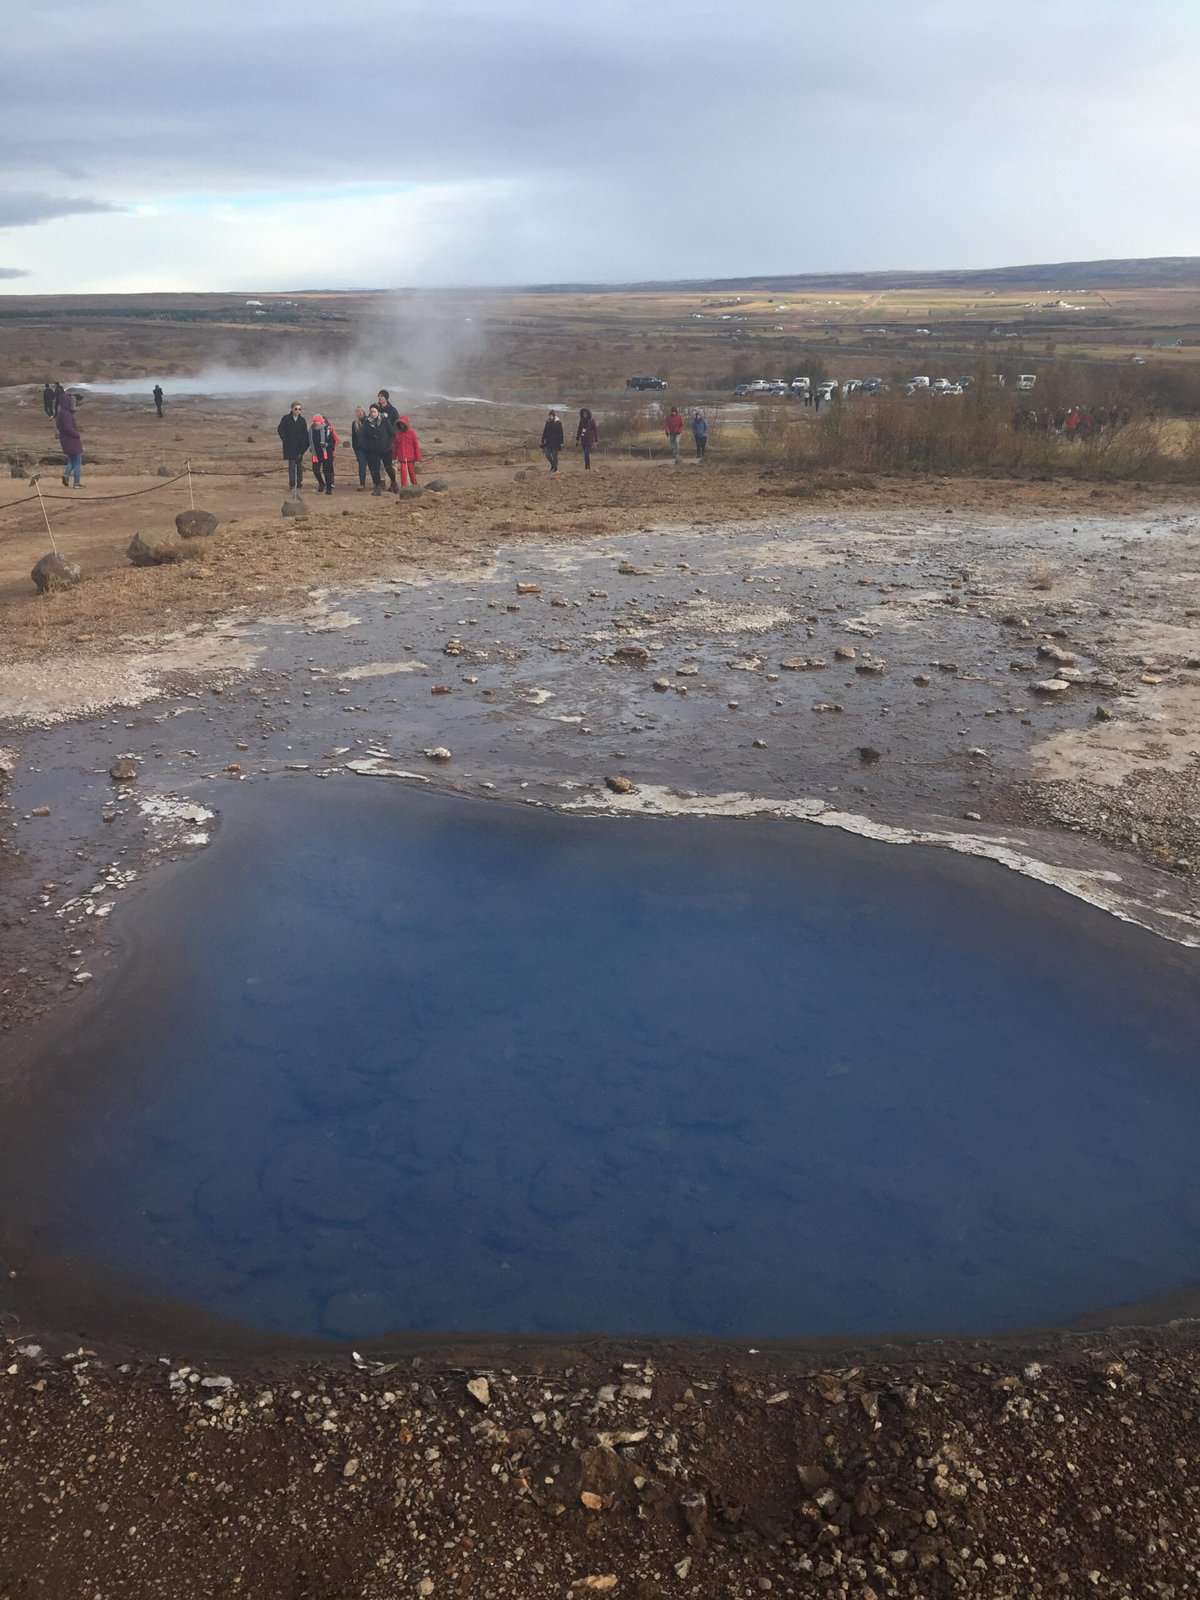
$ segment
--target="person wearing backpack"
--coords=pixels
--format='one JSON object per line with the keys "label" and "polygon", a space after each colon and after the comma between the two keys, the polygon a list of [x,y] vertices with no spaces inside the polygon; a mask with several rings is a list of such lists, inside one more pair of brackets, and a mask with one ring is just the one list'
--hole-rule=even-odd
{"label": "person wearing backpack", "polygon": [[598,426],[590,410],[585,407],[580,410],[575,442],[582,450],[585,470],[591,470],[591,451],[598,444],[599,438]]}

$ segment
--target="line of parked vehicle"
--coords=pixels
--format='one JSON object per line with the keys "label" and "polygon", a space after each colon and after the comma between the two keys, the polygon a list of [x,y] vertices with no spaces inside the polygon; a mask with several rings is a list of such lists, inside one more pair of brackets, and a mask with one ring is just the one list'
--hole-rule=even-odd
{"label": "line of parked vehicle", "polygon": [[[888,392],[891,386],[879,377],[842,380],[824,380],[813,387],[810,377],[802,376],[790,381],[760,379],[736,385],[734,392],[735,398],[782,397],[795,398],[807,401],[814,398],[826,401],[839,395],[846,397],[854,394],[877,395]],[[904,394],[909,396],[922,392],[941,396],[965,394],[974,384],[974,378],[968,375],[952,378],[932,378],[928,375],[916,375],[901,384]],[[1036,374],[1020,374],[1014,386],[1018,392],[1031,392],[1036,384]],[[992,374],[992,383],[1004,387],[1006,380],[1002,374]]]}

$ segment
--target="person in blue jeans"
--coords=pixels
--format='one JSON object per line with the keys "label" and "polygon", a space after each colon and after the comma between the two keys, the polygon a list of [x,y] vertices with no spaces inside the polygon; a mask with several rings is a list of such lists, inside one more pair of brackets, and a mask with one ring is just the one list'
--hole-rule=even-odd
{"label": "person in blue jeans", "polygon": [[66,461],[62,481],[65,488],[73,480],[74,487],[80,488],[83,447],[72,396],[66,394],[59,406],[56,417],[56,430]]}
{"label": "person in blue jeans", "polygon": [[591,469],[591,453],[598,443],[599,439],[598,427],[589,408],[584,407],[580,411],[575,443],[582,448],[585,471]]}

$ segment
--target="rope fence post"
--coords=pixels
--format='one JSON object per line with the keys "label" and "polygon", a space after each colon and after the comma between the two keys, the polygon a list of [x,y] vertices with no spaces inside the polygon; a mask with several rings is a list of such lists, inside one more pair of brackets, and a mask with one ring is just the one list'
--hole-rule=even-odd
{"label": "rope fence post", "polygon": [[187,478],[190,508],[193,512],[195,508],[192,475],[190,458],[185,463]]}
{"label": "rope fence post", "polygon": [[56,541],[55,541],[47,510],[40,486],[40,474],[34,476],[32,482],[36,490],[53,553],[58,554]]}

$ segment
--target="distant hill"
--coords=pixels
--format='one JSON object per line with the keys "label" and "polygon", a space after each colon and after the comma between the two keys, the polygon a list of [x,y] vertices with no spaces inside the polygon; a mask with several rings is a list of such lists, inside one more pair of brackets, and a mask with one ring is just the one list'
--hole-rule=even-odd
{"label": "distant hill", "polygon": [[775,293],[820,290],[854,290],[1018,287],[1035,289],[1136,288],[1175,287],[1200,289],[1200,257],[1133,258],[1034,264],[985,269],[767,275],[719,279],[688,279],[612,284],[562,284],[533,286],[532,292],[610,291],[763,292]]}

